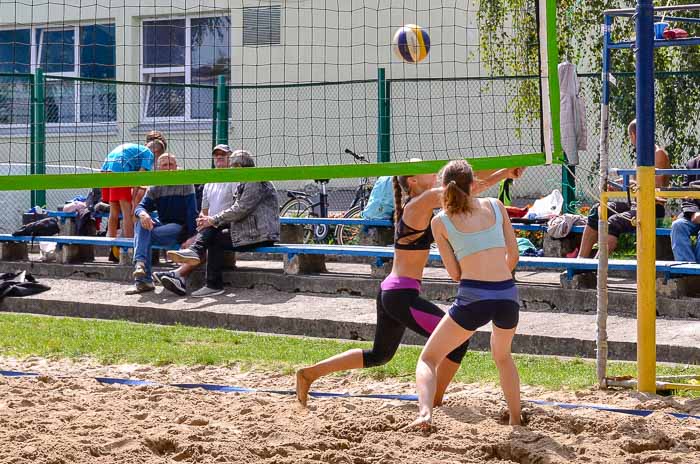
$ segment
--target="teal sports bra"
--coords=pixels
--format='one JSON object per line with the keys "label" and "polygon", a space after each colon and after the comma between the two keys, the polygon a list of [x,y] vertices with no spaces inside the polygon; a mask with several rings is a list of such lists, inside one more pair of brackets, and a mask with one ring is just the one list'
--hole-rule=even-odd
{"label": "teal sports bra", "polygon": [[453,249],[458,260],[473,254],[487,249],[505,247],[505,240],[502,227],[503,219],[500,209],[493,198],[489,198],[495,217],[495,221],[494,225],[480,231],[468,233],[462,232],[457,229],[444,211],[442,211],[437,215],[443,223],[446,229],[449,242]]}

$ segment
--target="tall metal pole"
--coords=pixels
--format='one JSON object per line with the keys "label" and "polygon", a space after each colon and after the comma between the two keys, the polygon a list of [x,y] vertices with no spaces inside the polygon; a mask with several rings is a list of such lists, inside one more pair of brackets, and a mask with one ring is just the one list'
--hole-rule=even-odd
{"label": "tall metal pole", "polygon": [[[598,239],[599,245],[597,283],[596,352],[596,367],[598,383],[602,388],[606,387],[606,378],[608,347],[607,341],[608,297],[608,249],[607,245],[608,235],[608,229],[607,214],[601,214],[607,211],[607,202],[602,197],[599,206]],[[602,98],[601,112],[600,157],[600,169],[599,190],[601,194],[607,190],[609,166],[609,110],[610,88],[610,52],[611,30],[613,21],[612,17],[605,15],[604,19],[603,34]]]}
{"label": "tall metal pole", "polygon": [[377,162],[389,162],[391,157],[390,150],[390,146],[391,142],[390,137],[391,124],[390,113],[390,84],[386,79],[384,68],[379,68],[377,81],[378,85],[378,136]]}
{"label": "tall metal pole", "polygon": [[655,222],[655,121],[654,94],[654,14],[652,0],[638,0],[636,11],[636,75],[637,91],[636,95],[637,141],[637,235],[637,344],[638,388],[640,392],[656,392],[656,339],[655,335],[656,313],[656,274],[655,261],[656,257]]}
{"label": "tall metal pole", "polygon": [[[34,101],[31,103],[34,108],[34,118],[31,122],[33,129],[32,151],[33,153],[31,169],[31,174],[45,174],[46,170],[45,153],[46,149],[45,130],[45,77],[42,69],[38,68],[34,76]],[[41,206],[46,206],[46,190],[35,190],[31,192],[32,206],[38,205]]]}
{"label": "tall metal pole", "polygon": [[217,129],[216,144],[228,144],[228,133],[229,111],[229,94],[225,76],[221,75],[218,79],[217,89],[216,93],[217,97]]}

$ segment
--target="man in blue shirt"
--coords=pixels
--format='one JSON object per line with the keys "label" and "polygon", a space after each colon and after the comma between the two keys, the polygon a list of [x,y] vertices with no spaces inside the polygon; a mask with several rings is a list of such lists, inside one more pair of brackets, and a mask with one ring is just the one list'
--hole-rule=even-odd
{"label": "man in blue shirt", "polygon": [[[138,219],[135,226],[134,271],[135,287],[126,294],[136,294],[154,290],[151,272],[152,256],[151,251],[151,245],[179,245],[196,234],[196,219],[198,214],[194,189],[193,185],[178,185],[176,186],[152,186],[148,188],[144,197],[135,210],[135,215]],[[158,158],[157,169],[162,171],[171,170],[177,170],[177,163],[175,157],[171,154],[165,153]],[[152,214],[157,211],[157,218]]]}
{"label": "man in blue shirt", "polygon": [[[154,160],[158,158],[165,150],[163,142],[159,140],[153,140],[145,146],[134,144],[123,144],[110,151],[102,167],[102,171],[118,173],[126,172],[149,171],[153,169]],[[123,219],[122,236],[127,238],[134,237],[134,226],[132,202],[132,187],[112,187],[102,189],[102,200],[110,205],[110,211],[107,230],[107,237],[116,237],[119,226],[119,216],[122,215]]]}

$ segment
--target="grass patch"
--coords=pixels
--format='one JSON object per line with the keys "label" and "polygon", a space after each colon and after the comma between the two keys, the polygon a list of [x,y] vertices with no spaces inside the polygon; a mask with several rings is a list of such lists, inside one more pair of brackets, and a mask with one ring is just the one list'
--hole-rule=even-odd
{"label": "grass patch", "polygon": [[[315,362],[353,347],[368,348],[371,344],[364,342],[345,342],[321,339],[258,335],[218,329],[208,329],[183,326],[164,326],[123,322],[37,316],[0,313],[0,355],[20,357],[35,356],[50,358],[93,358],[104,364],[134,363],[156,365],[224,365],[236,363],[255,368],[270,369],[291,375],[295,367]],[[587,388],[595,383],[595,365],[590,360],[537,356],[517,355],[516,359],[523,384],[554,390]],[[392,361],[387,365],[362,371],[361,375],[377,378],[399,377],[413,380],[419,347],[402,347]],[[498,382],[498,373],[489,353],[469,352],[456,378],[460,382]],[[658,375],[700,375],[700,366],[684,366],[658,365]],[[628,362],[610,362],[609,370],[610,375],[635,375],[635,364]]]}

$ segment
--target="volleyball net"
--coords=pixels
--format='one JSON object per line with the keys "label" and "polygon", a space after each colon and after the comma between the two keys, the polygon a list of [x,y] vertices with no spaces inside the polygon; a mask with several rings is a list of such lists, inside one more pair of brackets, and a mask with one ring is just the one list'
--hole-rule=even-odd
{"label": "volleyball net", "polygon": [[[559,161],[550,128],[558,126],[558,89],[550,100],[550,86],[556,86],[556,39],[552,0],[516,2],[509,6],[451,0],[441,2],[365,0],[341,2],[306,0],[291,2],[207,0],[0,0],[0,190],[15,190],[267,180],[302,180],[320,178],[345,178],[434,172],[448,160],[467,157],[479,169],[546,164]],[[99,174],[103,161],[110,151],[122,143],[143,143],[147,132],[159,130],[167,140],[167,151],[178,157],[179,172]],[[430,36],[430,52],[424,61],[411,65],[392,53],[393,31],[407,23],[419,24]],[[212,171],[211,148],[221,142],[253,152],[257,169]],[[365,156],[371,164],[356,164],[346,149]],[[418,156],[424,163],[405,163]]]}

